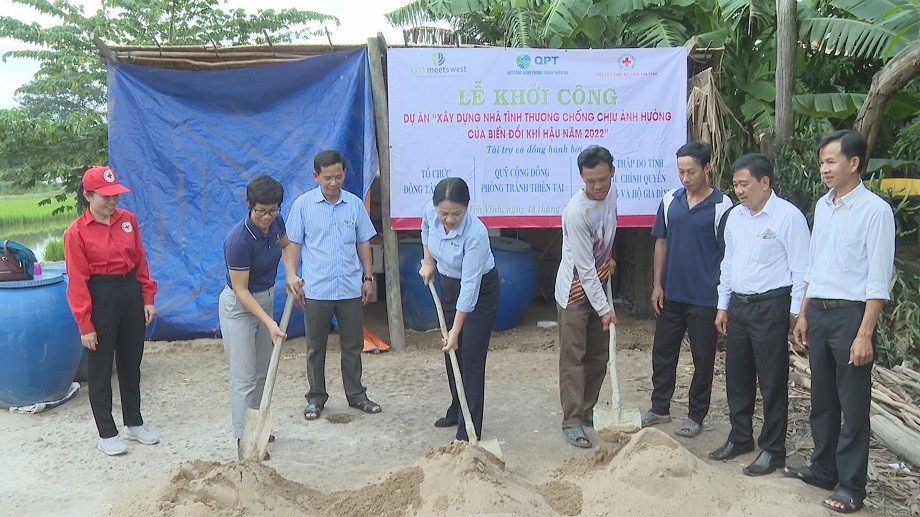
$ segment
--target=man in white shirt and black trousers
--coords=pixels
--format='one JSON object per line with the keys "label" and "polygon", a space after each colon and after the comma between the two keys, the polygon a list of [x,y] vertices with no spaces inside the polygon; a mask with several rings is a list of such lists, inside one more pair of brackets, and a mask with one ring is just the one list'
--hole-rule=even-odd
{"label": "man in white shirt and black trousers", "polygon": [[724,233],[725,247],[718,290],[719,297],[715,324],[720,333],[727,335],[726,354],[726,388],[730,415],[731,431],[725,444],[708,455],[710,459],[725,461],[753,450],[753,416],[758,380],[763,400],[764,421],[758,440],[761,451],[755,460],[742,470],[748,476],[763,476],[785,465],[785,441],[788,418],[788,335],[799,312],[804,294],[804,276],[808,261],[809,231],[805,217],[799,209],[773,192],[773,165],[763,154],[746,154],[732,164],[734,190],[741,204],[729,213]]}
{"label": "man in white shirt and black trousers", "polygon": [[810,466],[786,469],[783,474],[829,490],[837,488],[822,504],[833,511],[851,513],[863,508],[866,491],[870,424],[871,370],[874,357],[876,325],[884,302],[888,299],[895,249],[895,223],[890,205],[863,185],[861,178],[866,166],[867,141],[863,136],[853,130],[841,130],[828,135],[818,146],[822,179],[830,190],[816,202],[813,233],[806,276],[806,296],[794,333],[797,343],[808,347],[812,381],[810,422],[815,446]]}

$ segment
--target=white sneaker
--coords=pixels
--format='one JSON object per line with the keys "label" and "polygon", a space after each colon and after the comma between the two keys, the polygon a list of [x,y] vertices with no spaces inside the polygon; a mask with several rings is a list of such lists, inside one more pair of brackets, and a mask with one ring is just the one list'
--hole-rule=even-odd
{"label": "white sneaker", "polygon": [[127,446],[118,435],[110,438],[100,438],[98,442],[97,448],[101,451],[110,456],[114,456],[123,454],[127,452]]}
{"label": "white sneaker", "polygon": [[126,426],[124,433],[124,437],[127,439],[132,440],[149,445],[157,444],[159,441],[159,436],[154,432],[150,430],[145,426]]}

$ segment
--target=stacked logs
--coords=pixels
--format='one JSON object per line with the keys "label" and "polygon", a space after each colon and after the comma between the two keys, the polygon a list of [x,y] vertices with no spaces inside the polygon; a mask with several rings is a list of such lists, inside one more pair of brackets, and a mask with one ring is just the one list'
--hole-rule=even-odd
{"label": "stacked logs", "polygon": [[[873,368],[870,420],[872,433],[893,452],[913,465],[920,468],[920,407],[916,404],[920,397],[920,374],[907,367],[899,365],[891,369],[875,364]],[[806,389],[811,390],[811,376],[808,361],[793,347],[790,357],[792,365],[791,380]]]}

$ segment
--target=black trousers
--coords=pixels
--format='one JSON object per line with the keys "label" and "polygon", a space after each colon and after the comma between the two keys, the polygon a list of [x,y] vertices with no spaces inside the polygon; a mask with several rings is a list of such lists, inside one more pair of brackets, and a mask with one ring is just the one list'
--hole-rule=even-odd
{"label": "black trousers", "polygon": [[127,426],[139,426],[144,424],[140,409],[140,367],[144,349],[145,320],[141,287],[132,274],[123,277],[116,275],[93,275],[89,281],[89,289],[92,301],[92,320],[97,336],[97,346],[95,351],[87,350],[87,379],[90,404],[100,438],[110,438],[117,435],[118,431],[112,415],[112,380],[113,358],[117,371],[121,401],[123,424]]}
{"label": "black trousers", "polygon": [[653,387],[651,412],[660,415],[670,414],[670,405],[675,389],[677,367],[681,343],[685,334],[689,335],[694,371],[689,391],[689,418],[700,425],[709,412],[718,334],[714,324],[716,308],[688,304],[666,300],[656,322],[652,354],[653,373],[652,377]]}
{"label": "black trousers", "polygon": [[[871,364],[856,366],[848,364],[850,349],[861,322],[865,308],[864,304],[841,308],[825,310],[810,302],[807,313],[808,327],[809,361],[812,374],[812,404],[810,420],[815,447],[812,456],[811,469],[818,478],[839,482],[839,486],[861,500],[865,498],[870,430],[869,414],[871,394]],[[876,342],[873,334],[873,349]]]}
{"label": "black trousers", "polygon": [[[464,390],[476,433],[481,439],[484,407],[485,366],[492,329],[498,311],[499,299],[499,280],[496,267],[482,277],[479,296],[474,310],[465,319],[459,338],[459,346],[456,352]],[[453,371],[448,353],[444,355],[452,401],[446,413],[446,419],[458,421],[456,440],[469,441],[455,384]],[[452,328],[456,310],[456,304],[460,291],[460,281],[439,274],[443,306],[448,331]]]}
{"label": "black trousers", "polygon": [[763,400],[764,422],[758,440],[758,448],[775,456],[786,457],[785,440],[788,422],[788,386],[789,368],[788,347],[790,288],[786,287],[753,297],[747,302],[733,294],[729,305],[728,332],[726,348],[726,387],[731,428],[728,440],[733,443],[745,443],[753,438],[753,416],[758,382]]}

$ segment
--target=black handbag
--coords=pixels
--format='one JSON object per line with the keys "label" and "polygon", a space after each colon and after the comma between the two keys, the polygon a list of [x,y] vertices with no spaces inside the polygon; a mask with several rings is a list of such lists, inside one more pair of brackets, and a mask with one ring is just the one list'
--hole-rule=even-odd
{"label": "black handbag", "polygon": [[3,240],[3,248],[0,252],[0,281],[28,280],[32,279],[32,271],[26,272],[23,264],[9,248],[7,244],[9,241]]}

